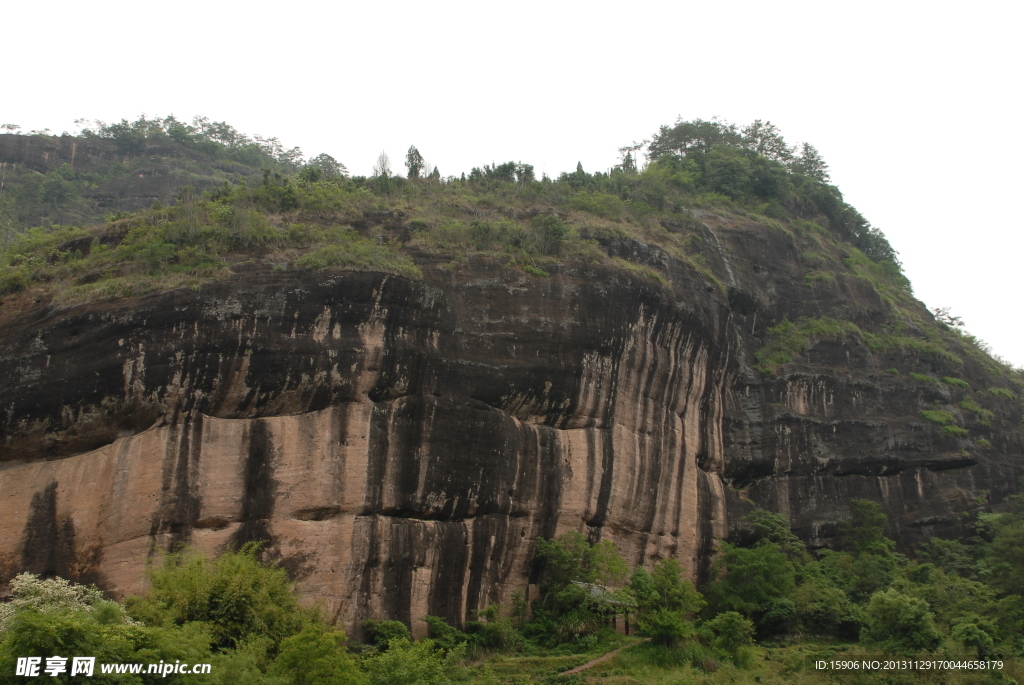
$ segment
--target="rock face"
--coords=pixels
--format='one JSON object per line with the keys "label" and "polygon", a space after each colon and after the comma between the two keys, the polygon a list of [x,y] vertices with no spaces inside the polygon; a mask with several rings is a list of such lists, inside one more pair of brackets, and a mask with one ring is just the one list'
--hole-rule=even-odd
{"label": "rock face", "polygon": [[[426,613],[461,623],[473,610],[534,590],[533,539],[573,530],[614,542],[631,564],[673,556],[696,578],[707,568],[717,538],[743,537],[738,518],[756,506],[789,513],[796,532],[816,546],[832,545],[851,498],[879,500],[904,551],[928,536],[964,533],[961,513],[1002,502],[1023,471],[1019,401],[985,392],[993,417],[984,425],[956,407],[963,388],[912,380],[911,369],[962,378],[976,389],[1010,386],[967,357],[963,365],[911,351],[873,352],[854,339],[818,342],[776,377],[763,379],[750,368],[771,324],[840,310],[865,326],[886,318],[884,304],[869,283],[847,276],[814,288],[805,287],[796,245],[776,231],[706,216],[706,239],[718,246],[720,288],[655,247],[624,241],[605,244],[610,254],[666,271],[673,287],[609,266],[561,266],[539,279],[478,256],[452,271],[419,254],[425,277],[420,283],[378,273],[277,271],[251,265],[210,286],[57,310],[42,300],[0,320],[0,455],[0,583],[23,569],[97,583],[118,596],[143,590],[146,560],[183,541],[211,551],[250,540],[268,540],[267,554],[288,569],[309,601],[319,601],[349,631],[367,617],[398,618],[422,634]],[[937,403],[954,410],[975,441],[943,433],[919,413]]]}

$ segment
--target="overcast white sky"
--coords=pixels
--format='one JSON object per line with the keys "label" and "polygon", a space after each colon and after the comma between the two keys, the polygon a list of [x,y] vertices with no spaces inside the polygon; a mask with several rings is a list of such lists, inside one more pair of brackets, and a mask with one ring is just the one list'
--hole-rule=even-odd
{"label": "overcast white sky", "polygon": [[820,149],[845,197],[891,239],[920,298],[930,307],[951,306],[973,332],[1009,361],[1024,367],[1020,288],[1024,235],[1021,202],[1024,138],[1021,134],[1022,3],[1014,2],[555,2],[224,3],[216,0],[154,4],[101,1],[89,3],[10,3],[4,8],[4,72],[0,82],[0,122],[71,132],[78,117],[112,120],[173,113],[186,120],[199,113],[301,148],[308,156],[327,151],[355,173],[368,174],[379,151],[387,151],[397,169],[411,143],[447,176],[487,163],[520,159],[553,176],[582,162],[587,171],[615,165],[618,147],[649,136],[675,119],[719,116],[743,125],[758,117],[776,123],[790,142],[810,141]]}

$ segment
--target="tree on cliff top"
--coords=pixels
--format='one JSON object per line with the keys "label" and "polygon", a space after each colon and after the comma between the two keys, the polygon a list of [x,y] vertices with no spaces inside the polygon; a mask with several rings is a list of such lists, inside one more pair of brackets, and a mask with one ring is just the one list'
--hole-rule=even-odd
{"label": "tree on cliff top", "polygon": [[408,171],[408,179],[418,179],[424,167],[424,159],[418,150],[414,145],[409,148],[406,157],[406,164]]}

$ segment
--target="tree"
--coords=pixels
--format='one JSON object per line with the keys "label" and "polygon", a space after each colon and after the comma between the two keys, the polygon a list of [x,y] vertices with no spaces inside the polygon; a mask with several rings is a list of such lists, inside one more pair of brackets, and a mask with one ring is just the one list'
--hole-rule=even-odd
{"label": "tree", "polygon": [[778,128],[769,121],[763,122],[759,118],[751,124],[744,128],[742,132],[744,146],[760,155],[777,162],[786,162],[792,159],[793,155],[790,147],[785,141]]}
{"label": "tree", "polygon": [[888,653],[912,655],[923,650],[934,650],[939,644],[941,637],[935,626],[927,603],[923,600],[905,595],[894,589],[878,591],[872,596],[865,613],[866,625],[861,634],[861,639],[879,646]]}
{"label": "tree", "polygon": [[937,321],[950,327],[960,329],[965,325],[962,318],[951,313],[951,307],[939,307],[932,310],[933,315]]}
{"label": "tree", "polygon": [[656,563],[651,574],[651,580],[663,606],[667,609],[689,615],[700,611],[707,604],[691,582],[682,578],[682,569],[677,560],[673,558],[665,558]]}
{"label": "tree", "polygon": [[382,151],[375,162],[373,169],[373,176],[385,179],[391,178],[392,173],[389,156],[386,153]]}
{"label": "tree", "polygon": [[611,540],[604,540],[592,546],[583,535],[571,530],[549,541],[539,537],[536,540],[536,557],[544,562],[549,585],[559,587],[575,582],[591,583],[609,586],[620,586],[628,574],[628,569]]}
{"label": "tree", "polygon": [[421,171],[424,167],[424,160],[418,149],[414,146],[410,146],[406,156],[406,165],[408,169],[408,179],[419,179]]}
{"label": "tree", "polygon": [[791,165],[791,169],[796,172],[812,178],[823,183],[827,183],[830,179],[828,171],[828,166],[817,149],[811,144],[804,142],[799,147],[799,156],[792,160]]}
{"label": "tree", "polygon": [[321,153],[307,162],[306,167],[311,167],[319,169],[323,177],[329,180],[344,178],[348,173],[347,168],[330,155],[325,153]]}
{"label": "tree", "polygon": [[705,167],[705,177],[710,189],[733,198],[741,198],[749,188],[751,169],[751,161],[744,155],[742,150],[723,146],[712,149],[706,158]]}
{"label": "tree", "polygon": [[563,245],[570,235],[570,229],[559,217],[552,215],[540,215],[531,220],[531,225],[537,233],[539,251],[546,255],[557,255],[561,253]]}
{"label": "tree", "polygon": [[954,624],[951,635],[954,639],[961,642],[966,647],[975,648],[978,660],[985,660],[996,642],[992,636],[998,632],[992,622],[982,618],[975,614],[963,617]]}
{"label": "tree", "polygon": [[792,561],[786,557],[775,543],[768,543],[747,549],[725,543],[721,546],[723,554],[712,566],[712,581],[705,592],[708,603],[706,612],[712,615],[724,611],[737,611],[743,615],[758,618],[770,611],[778,601],[793,593],[796,573]]}
{"label": "tree", "polygon": [[885,536],[885,525],[887,518],[878,504],[869,500],[859,499],[853,499],[850,504],[851,516],[840,526],[840,532],[847,546],[858,555],[866,553],[881,554],[891,553],[895,546],[894,542]]}
{"label": "tree", "polygon": [[988,560],[991,568],[993,586],[1007,594],[1024,595],[1024,521],[1012,515],[1004,514],[989,548]]}
{"label": "tree", "polygon": [[710,121],[698,119],[691,121],[678,120],[674,127],[662,126],[658,133],[654,135],[648,149],[649,155],[652,162],[666,155],[676,155],[684,157],[697,153],[708,154],[716,145],[740,145],[742,138],[735,125],[713,117]]}
{"label": "tree", "polygon": [[619,148],[619,154],[622,161],[618,168],[624,173],[629,174],[634,174],[638,172],[637,159],[639,153],[650,141],[644,140],[638,143],[634,141],[631,145],[624,146]]}
{"label": "tree", "polygon": [[705,605],[703,599],[690,582],[682,579],[682,570],[677,561],[670,558],[658,561],[651,574],[641,567],[634,570],[628,586],[637,609],[639,633],[652,639],[655,643],[670,646],[692,633],[692,626],[687,619]]}
{"label": "tree", "polygon": [[753,530],[756,537],[755,544],[766,542],[774,543],[792,559],[797,559],[807,555],[804,543],[791,531],[789,518],[785,514],[770,512],[763,510],[755,510],[742,518]]}

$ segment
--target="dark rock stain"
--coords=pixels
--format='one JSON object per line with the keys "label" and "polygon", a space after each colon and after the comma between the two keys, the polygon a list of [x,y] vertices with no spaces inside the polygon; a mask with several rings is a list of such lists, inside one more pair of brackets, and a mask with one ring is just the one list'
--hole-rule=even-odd
{"label": "dark rock stain", "polygon": [[270,541],[269,520],[273,514],[275,499],[275,482],[273,476],[273,451],[272,436],[268,423],[263,420],[255,420],[248,425],[248,452],[244,467],[242,505],[240,518],[241,525],[234,535],[234,542],[239,545],[249,542]]}
{"label": "dark rock stain", "polygon": [[51,481],[43,490],[34,494],[32,498],[29,517],[24,530],[21,557],[21,566],[25,570],[44,577],[60,576],[66,578],[79,575],[72,572],[75,560],[75,531],[71,519],[58,519],[57,504],[57,482]]}

